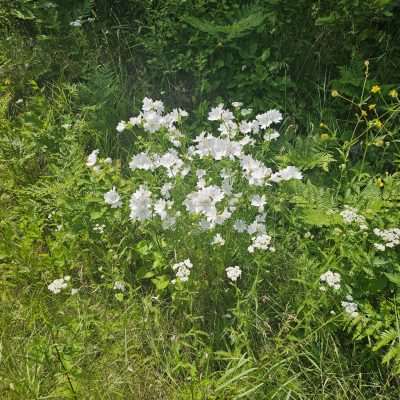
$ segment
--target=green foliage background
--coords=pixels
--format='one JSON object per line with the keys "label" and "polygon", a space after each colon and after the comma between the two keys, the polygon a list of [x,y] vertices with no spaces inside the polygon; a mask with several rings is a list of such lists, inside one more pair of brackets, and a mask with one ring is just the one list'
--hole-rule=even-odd
{"label": "green foliage background", "polygon": [[[347,226],[328,212],[347,204],[358,207],[375,226],[399,226],[400,216],[400,175],[399,102],[388,94],[400,86],[400,2],[396,0],[258,1],[218,0],[0,0],[0,304],[0,394],[3,399],[51,398],[124,399],[398,399],[400,362],[399,321],[400,256],[394,251],[384,258],[371,250],[372,239]],[[191,114],[188,131],[194,132],[213,104],[240,100],[258,112],[273,106],[285,114],[283,141],[275,146],[279,162],[300,166],[308,180],[288,187],[273,204],[279,230],[287,232],[282,247],[263,276],[249,283],[237,302],[227,294],[193,300],[168,298],[161,273],[162,257],[143,232],[130,232],[121,214],[108,221],[103,206],[95,194],[99,187],[108,188],[108,180],[96,181],[84,166],[85,156],[96,147],[123,165],[135,148],[134,136],[115,136],[116,123],[138,111],[143,97],[162,98],[170,106],[184,106]],[[337,299],[321,298],[317,278],[328,269],[341,271],[347,287],[363,306],[364,318],[351,322],[339,315],[330,314]],[[79,277],[84,293],[56,301],[46,288],[49,281],[68,272]],[[130,291],[122,297],[112,294],[112,281],[119,277],[130,283]],[[105,238],[94,236],[90,226],[105,221],[109,229]],[[69,26],[76,18],[84,21],[81,28]],[[371,95],[371,89],[378,84],[382,91]],[[115,179],[125,172],[119,165]],[[134,248],[128,246],[129,240],[138,243]],[[62,223],[63,232],[54,231]],[[341,96],[330,96],[335,89]]]}

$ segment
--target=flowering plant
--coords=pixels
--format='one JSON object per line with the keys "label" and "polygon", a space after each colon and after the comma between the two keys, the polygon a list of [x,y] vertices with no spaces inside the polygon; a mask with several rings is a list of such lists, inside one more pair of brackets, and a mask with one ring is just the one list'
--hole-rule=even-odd
{"label": "flowering plant", "polygon": [[[233,111],[221,104],[210,110],[208,120],[212,130],[203,131],[191,138],[184,130],[184,120],[188,115],[187,111],[177,108],[166,114],[164,104],[159,100],[144,98],[141,112],[127,121],[120,121],[116,128],[117,134],[135,134],[137,151],[132,155],[128,165],[130,172],[128,177],[119,176],[119,186],[113,177],[108,192],[102,193],[104,201],[109,208],[122,208],[132,229],[137,229],[156,243],[162,253],[163,265],[157,276],[147,271],[144,275],[151,278],[158,288],[163,290],[169,286],[181,287],[191,281],[194,286],[201,286],[201,281],[192,276],[221,280],[225,279],[236,284],[265,252],[274,252],[276,239],[272,233],[273,226],[268,220],[268,204],[273,202],[280,185],[287,181],[303,179],[303,174],[294,166],[276,167],[270,143],[280,136],[276,128],[283,118],[279,110],[270,110],[249,120],[252,110],[242,108],[242,103],[234,102]],[[94,150],[88,157],[86,164],[95,174],[102,175],[101,162],[98,150]],[[213,270],[207,265],[210,261],[206,255],[213,259]]]}

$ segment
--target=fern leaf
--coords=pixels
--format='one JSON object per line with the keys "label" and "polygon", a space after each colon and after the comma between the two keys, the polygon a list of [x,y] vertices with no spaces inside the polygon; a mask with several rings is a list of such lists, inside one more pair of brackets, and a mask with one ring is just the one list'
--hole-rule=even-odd
{"label": "fern leaf", "polygon": [[196,17],[190,16],[185,17],[183,20],[196,29],[212,36],[217,36],[226,35],[226,40],[233,40],[249,33],[258,27],[264,22],[266,15],[264,14],[258,9],[253,8],[251,11],[246,13],[247,15],[239,19],[231,24],[223,25],[214,24]]}

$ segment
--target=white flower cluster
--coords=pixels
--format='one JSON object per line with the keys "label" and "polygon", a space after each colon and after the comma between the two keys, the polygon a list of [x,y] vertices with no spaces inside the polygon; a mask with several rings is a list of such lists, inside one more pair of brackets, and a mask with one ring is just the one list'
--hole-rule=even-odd
{"label": "white flower cluster", "polygon": [[113,287],[114,290],[118,290],[124,292],[126,291],[126,285],[124,281],[115,281]]}
{"label": "white flower cluster", "polygon": [[333,288],[336,290],[340,289],[341,285],[341,275],[338,273],[333,272],[329,270],[328,271],[321,275],[320,277],[320,281],[327,284],[328,286]]}
{"label": "white flower cluster", "polygon": [[233,141],[228,138],[218,138],[211,135],[205,132],[203,132],[195,138],[194,141],[197,144],[193,150],[193,154],[198,156],[202,159],[207,157],[211,157],[215,160],[219,161],[225,158],[233,160],[236,158],[240,158],[242,154],[242,149],[245,142],[239,141],[240,142]]}
{"label": "white flower cluster", "polygon": [[358,224],[360,229],[363,230],[367,230],[368,228],[366,221],[366,219],[362,216],[358,214],[358,210],[355,208],[344,205],[344,210],[340,212],[340,214],[346,224],[351,224],[353,223]]}
{"label": "white flower cluster", "polygon": [[221,188],[215,185],[201,188],[197,191],[188,194],[184,203],[185,206],[188,211],[195,214],[200,214],[205,217],[207,222],[212,226],[223,223],[226,219],[230,217],[230,212],[226,210],[222,213],[219,214],[217,208],[217,203],[223,200],[225,195]]}
{"label": "white flower cluster", "polygon": [[142,185],[132,194],[129,205],[130,209],[130,219],[133,221],[144,221],[152,217],[152,204],[151,193],[146,186]]}
{"label": "white flower cluster", "polygon": [[184,282],[188,281],[193,264],[191,263],[190,259],[187,259],[183,261],[175,264],[172,267],[176,274],[176,277],[179,281]]}
{"label": "white flower cluster", "polygon": [[[188,115],[186,111],[177,108],[166,114],[164,105],[161,101],[144,98],[140,114],[125,121],[120,121],[116,128],[119,133],[137,126],[147,134],[139,144],[146,144],[130,159],[129,166],[136,180],[144,183],[136,187],[129,200],[130,220],[136,223],[158,218],[164,230],[176,226],[179,217],[184,224],[194,224],[202,230],[211,230],[230,221],[235,231],[250,235],[250,242],[247,248],[249,253],[260,251],[276,251],[272,244],[272,237],[266,232],[266,222],[267,188],[273,184],[291,180],[301,180],[303,176],[300,170],[294,166],[288,166],[274,171],[254,156],[254,145],[260,141],[270,141],[279,138],[279,133],[272,127],[282,121],[282,114],[277,110],[270,110],[257,115],[251,120],[242,120],[253,111],[241,108],[242,103],[233,102],[233,112],[221,104],[210,110],[207,120],[219,122],[216,134],[201,132],[190,143],[179,129],[181,120]],[[173,266],[177,279],[187,282],[192,266],[188,259]],[[104,196],[104,202],[112,208],[122,207],[122,200],[116,188],[112,187]],[[98,162],[99,149],[95,149],[88,157],[86,165],[96,170]],[[226,270],[229,279],[235,281],[240,277],[241,271],[239,267],[230,267]],[[210,243],[213,246],[224,246],[225,240],[221,234],[215,232]],[[251,214],[255,214],[254,207],[257,213],[251,222],[240,219],[239,214],[247,210]],[[150,174],[158,178],[143,182],[144,177],[150,177]],[[164,148],[163,152],[155,153],[156,148]],[[160,183],[158,187],[154,188],[154,182]],[[234,189],[238,187],[244,188],[240,191]]]}
{"label": "white flower cluster", "polygon": [[259,234],[259,235],[252,237],[252,243],[248,248],[248,252],[253,253],[256,249],[263,250],[269,250],[274,253],[275,249],[272,245],[271,247],[271,243],[272,237],[267,234]]}
{"label": "white flower cluster", "polygon": [[[225,134],[234,136],[239,131],[244,134],[248,134],[250,133],[257,134],[260,130],[264,130],[268,128],[273,124],[281,123],[282,119],[282,114],[277,110],[270,110],[262,114],[257,115],[255,119],[251,121],[241,121],[238,125],[234,120],[235,118],[233,113],[229,110],[224,108],[224,104],[220,104],[216,107],[211,109],[208,115],[208,120],[221,122],[219,130]],[[235,102],[231,104],[236,108],[240,108],[242,103]],[[242,110],[241,114],[244,116],[252,112],[247,110]]]}
{"label": "white flower cluster", "polygon": [[[176,217],[180,216],[180,212],[178,210],[173,216],[172,210],[173,202],[163,198],[153,200],[151,191],[144,185],[141,185],[138,190],[137,190],[132,194],[129,205],[130,209],[130,219],[133,221],[137,221],[142,222],[155,216],[159,216],[162,222],[163,229],[168,229],[175,225]],[[169,185],[164,185],[161,190],[162,194],[168,198],[170,195],[169,191],[170,189]]]}
{"label": "white flower cluster", "polygon": [[151,155],[146,152],[143,152],[133,156],[129,164],[130,169],[134,170],[137,169],[153,171],[161,167],[165,168],[167,173],[168,177],[174,177],[178,175],[185,176],[189,172],[189,168],[185,167],[184,162],[180,159],[176,150],[174,149],[170,149],[162,155]]}
{"label": "white flower cluster", "polygon": [[352,318],[354,318],[358,316],[359,315],[358,310],[358,306],[357,304],[353,302],[353,300],[352,296],[348,295],[347,297],[346,295],[346,301],[342,301],[341,304],[344,309],[345,312]]}
{"label": "white flower cluster", "polygon": [[374,247],[378,250],[383,251],[387,248],[392,248],[396,246],[400,245],[400,230],[399,228],[395,228],[380,230],[382,229],[375,228],[373,231],[375,235],[382,239],[385,243],[374,243]]}
{"label": "white flower cluster", "polygon": [[99,224],[97,222],[93,228],[94,231],[99,233],[102,234],[103,234],[106,226],[103,224]]}
{"label": "white flower cluster", "polygon": [[142,127],[147,132],[154,133],[164,128],[168,133],[168,137],[171,143],[176,147],[182,146],[180,140],[183,136],[176,125],[177,123],[181,122],[182,118],[187,117],[188,113],[184,110],[178,108],[167,114],[164,114],[164,106],[163,102],[159,100],[155,100],[145,97],[142,106],[142,110],[138,116],[129,118],[128,122],[124,121],[120,121],[115,129],[120,133],[129,127],[138,126]]}
{"label": "white flower cluster", "polygon": [[[266,215],[263,213],[257,215],[255,219],[251,224],[247,225],[244,221],[240,219],[236,220],[233,225],[233,229],[238,233],[242,233],[247,232],[251,237],[251,245],[248,246],[249,253],[253,253],[257,250],[261,250],[275,252],[275,249],[272,245],[272,237],[266,233],[265,220]],[[256,195],[252,197],[251,204],[257,207],[259,212],[263,211],[263,208],[265,204],[265,200],[263,196]]]}
{"label": "white flower cluster", "polygon": [[55,294],[57,294],[61,292],[62,290],[66,289],[71,278],[69,277],[71,276],[65,276],[62,278],[56,279],[48,285],[48,290]]}
{"label": "white flower cluster", "polygon": [[264,165],[261,161],[255,160],[251,155],[244,155],[240,161],[244,176],[248,181],[249,185],[261,186],[265,184],[267,180],[272,174],[272,170]]}
{"label": "white flower cluster", "polygon": [[225,269],[227,277],[232,281],[235,282],[241,277],[242,272],[239,266],[230,266]]}

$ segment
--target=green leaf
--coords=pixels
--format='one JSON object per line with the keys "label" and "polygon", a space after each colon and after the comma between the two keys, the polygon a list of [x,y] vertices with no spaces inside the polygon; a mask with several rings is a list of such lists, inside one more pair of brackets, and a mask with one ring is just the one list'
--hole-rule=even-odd
{"label": "green leaf", "polygon": [[148,279],[153,277],[154,275],[155,277],[155,273],[154,271],[150,271],[149,272],[148,267],[144,266],[137,270],[136,275],[137,279]]}
{"label": "green leaf", "polygon": [[169,276],[163,275],[161,276],[160,276],[151,280],[154,285],[155,285],[157,290],[162,291],[166,288],[167,288],[170,282]]}
{"label": "green leaf", "polygon": [[400,274],[386,273],[385,272],[386,277],[393,283],[394,283],[399,286],[400,286]]}
{"label": "green leaf", "polygon": [[116,293],[115,296],[116,300],[120,302],[122,302],[124,297],[123,293]]}
{"label": "green leaf", "polygon": [[92,220],[96,220],[102,218],[105,212],[105,209],[98,211],[92,211],[90,214],[90,216]]}
{"label": "green leaf", "polygon": [[323,209],[304,209],[301,218],[307,224],[315,226],[326,226],[333,225],[338,223],[338,219],[336,215],[327,213],[327,211]]}
{"label": "green leaf", "polygon": [[315,24],[316,26],[331,25],[335,23],[337,19],[336,13],[332,13],[329,15],[324,17],[320,17],[316,19]]}
{"label": "green leaf", "polygon": [[10,13],[16,17],[16,18],[24,20],[33,20],[36,18],[34,14],[29,10],[24,10],[24,14],[20,11],[15,9],[13,9]]}

